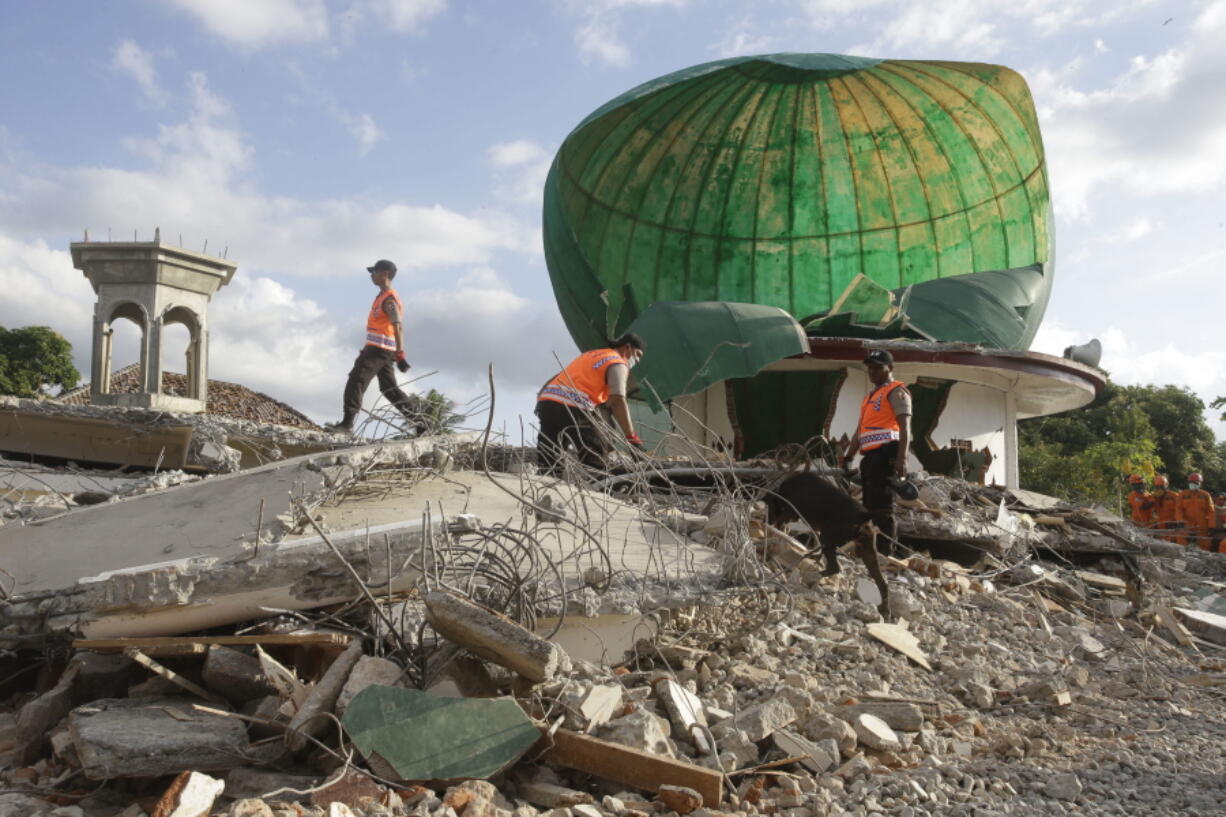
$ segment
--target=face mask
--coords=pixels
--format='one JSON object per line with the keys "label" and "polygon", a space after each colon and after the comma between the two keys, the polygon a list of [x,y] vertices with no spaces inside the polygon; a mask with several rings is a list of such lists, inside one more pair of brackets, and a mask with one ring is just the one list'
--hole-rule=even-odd
{"label": "face mask", "polygon": [[1200,484],[1192,482],[1188,486],[1190,490],[1197,490],[1201,488]]}
{"label": "face mask", "polygon": [[641,356],[636,354],[629,357],[626,361],[627,367],[632,369],[636,364],[639,360]]}

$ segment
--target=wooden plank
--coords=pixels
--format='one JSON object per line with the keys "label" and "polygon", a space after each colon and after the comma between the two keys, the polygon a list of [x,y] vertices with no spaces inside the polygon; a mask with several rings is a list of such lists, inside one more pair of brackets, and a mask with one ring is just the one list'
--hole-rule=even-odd
{"label": "wooden plank", "polygon": [[150,655],[159,650],[164,654],[182,654],[167,651],[178,649],[185,649],[191,652],[198,646],[202,652],[210,645],[234,646],[255,645],[323,646],[346,647],[352,638],[346,634],[330,632],[308,632],[304,633],[280,633],[238,636],[194,636],[172,637],[148,637],[105,639],[77,639],[72,642],[73,648],[104,652],[119,652],[129,649],[136,649]]}
{"label": "wooden plank", "polygon": [[546,762],[580,771],[639,789],[655,792],[663,785],[677,785],[692,788],[702,796],[704,806],[715,809],[722,801],[723,775],[718,772],[688,763],[656,755],[559,728],[552,738],[552,745],[541,758]]}

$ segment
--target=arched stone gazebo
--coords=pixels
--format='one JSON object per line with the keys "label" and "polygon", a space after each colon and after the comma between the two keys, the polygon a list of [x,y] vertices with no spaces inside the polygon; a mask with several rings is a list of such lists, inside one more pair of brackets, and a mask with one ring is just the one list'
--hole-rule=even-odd
{"label": "arched stone gazebo", "polygon": [[[70,245],[74,266],[83,271],[99,297],[95,307],[91,371],[91,400],[92,404],[165,409],[182,412],[204,411],[207,398],[208,323],[207,308],[213,294],[230,281],[237,267],[234,263],[167,245],[156,239],[151,242],[75,242]],[[140,361],[142,390],[136,393],[110,394],[113,321],[127,318],[141,330]],[[164,327],[175,323],[185,326],[190,337],[186,358],[188,394],[183,396],[162,394],[161,350]]]}

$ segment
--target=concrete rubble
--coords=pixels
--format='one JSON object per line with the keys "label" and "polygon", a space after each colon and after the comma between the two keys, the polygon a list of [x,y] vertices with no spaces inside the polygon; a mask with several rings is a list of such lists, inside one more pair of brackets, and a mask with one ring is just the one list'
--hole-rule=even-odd
{"label": "concrete rubble", "polygon": [[[310,455],[83,507],[61,504],[55,516],[14,520],[0,529],[4,590],[0,623],[0,814],[66,817],[673,817],[836,817],[1028,815],[1215,815],[1226,800],[1226,623],[1215,604],[1226,595],[1226,559],[1160,542],[1112,515],[1021,492],[932,478],[923,482],[922,500],[939,514],[899,509],[900,538],[917,552],[884,557],[893,614],[883,621],[855,554],[841,555],[842,573],[827,577],[803,548],[804,530],[769,530],[751,492],[716,479],[676,487],[664,466],[619,475],[616,497],[582,481],[539,478],[519,451],[443,439],[399,442]],[[449,770],[467,759],[490,768],[500,737],[478,718],[447,714],[460,699],[510,706],[535,745],[484,778],[395,776],[389,758],[359,749],[347,726],[370,713],[375,695],[419,696],[448,733]],[[388,727],[379,751],[394,754],[400,733]],[[748,464],[746,482],[771,471],[769,464]],[[721,465],[685,463],[689,475]]]}

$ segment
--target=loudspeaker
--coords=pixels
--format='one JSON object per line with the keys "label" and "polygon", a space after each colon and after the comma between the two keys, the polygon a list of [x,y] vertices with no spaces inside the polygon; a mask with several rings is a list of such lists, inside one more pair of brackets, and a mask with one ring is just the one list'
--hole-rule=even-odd
{"label": "loudspeaker", "polygon": [[1095,338],[1084,344],[1067,347],[1063,353],[1063,357],[1098,369],[1102,354],[1102,346],[1099,340]]}

